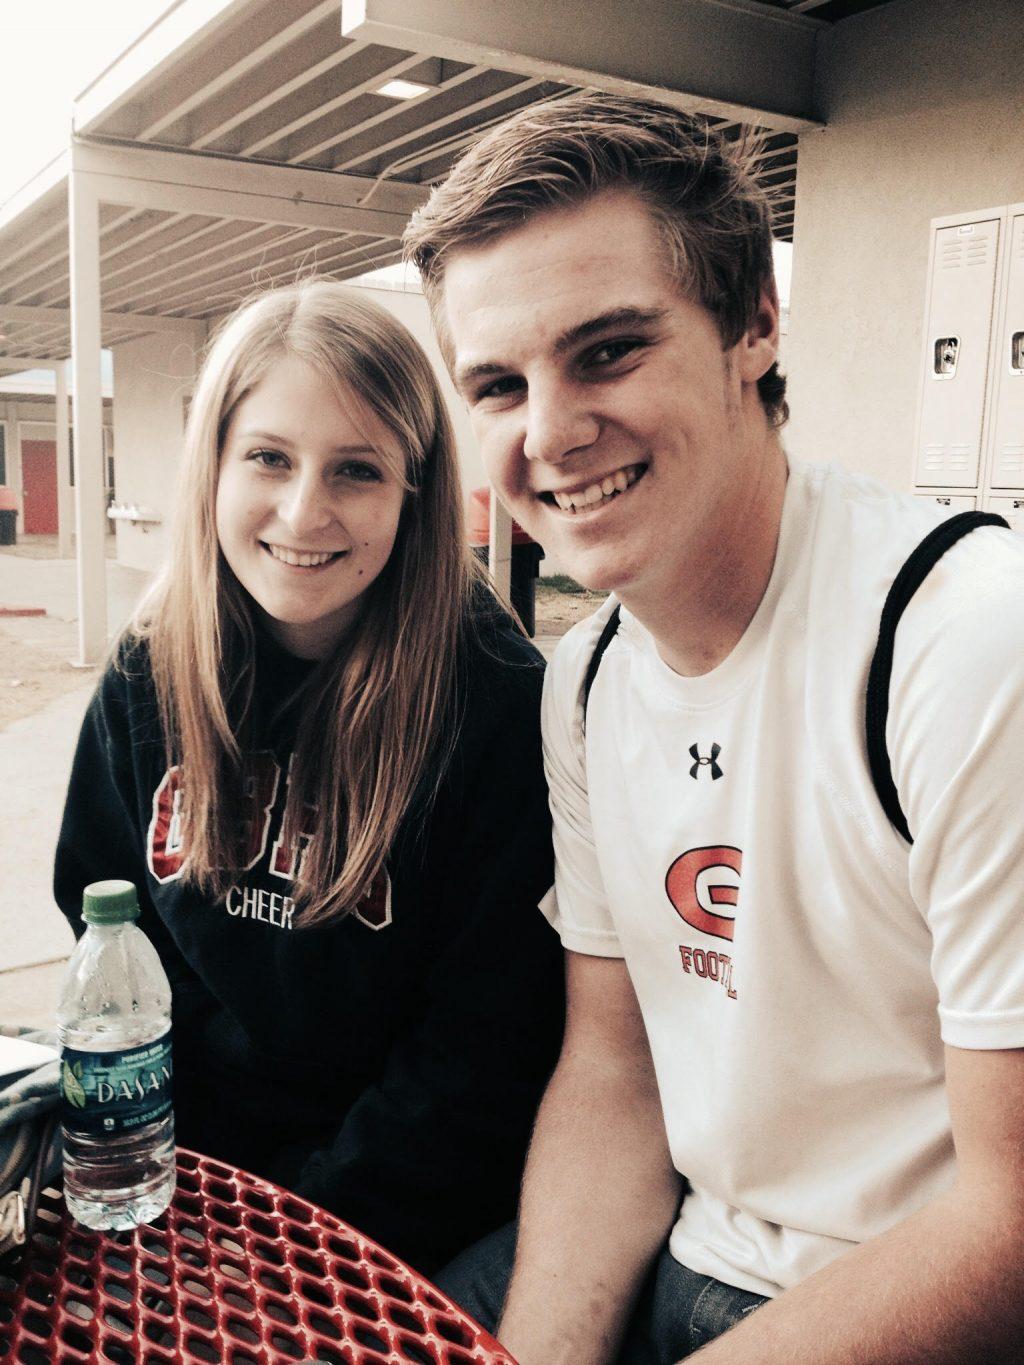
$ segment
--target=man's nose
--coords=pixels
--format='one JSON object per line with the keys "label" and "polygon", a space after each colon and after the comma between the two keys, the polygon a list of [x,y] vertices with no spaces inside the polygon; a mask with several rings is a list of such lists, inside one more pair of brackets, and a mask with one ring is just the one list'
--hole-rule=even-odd
{"label": "man's nose", "polygon": [[557,464],[577,450],[592,445],[599,435],[600,424],[581,395],[569,386],[558,384],[533,384],[528,392],[523,450],[526,458]]}

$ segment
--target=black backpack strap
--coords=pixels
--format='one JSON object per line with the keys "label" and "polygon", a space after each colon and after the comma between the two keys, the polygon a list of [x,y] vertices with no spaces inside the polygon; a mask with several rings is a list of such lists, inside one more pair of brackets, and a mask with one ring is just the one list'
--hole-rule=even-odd
{"label": "black backpack strap", "polygon": [[582,687],[583,715],[583,724],[585,729],[589,696],[602,658],[608,647],[618,630],[620,622],[620,607],[617,603],[601,631],[601,632],[589,661]]}
{"label": "black backpack strap", "polygon": [[966,510],[949,518],[932,529],[912,552],[898,573],[887,595],[881,615],[878,640],[869,671],[865,708],[867,751],[872,780],[882,806],[892,824],[908,843],[913,843],[892,776],[886,740],[886,729],[896,628],[909,602],[936,563],[962,537],[978,527],[990,525],[1009,527],[1004,518],[993,513]]}

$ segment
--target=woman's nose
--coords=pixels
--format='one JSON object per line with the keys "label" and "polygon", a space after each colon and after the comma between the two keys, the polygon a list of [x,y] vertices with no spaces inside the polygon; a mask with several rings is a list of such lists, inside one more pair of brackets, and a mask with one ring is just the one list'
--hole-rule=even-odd
{"label": "woman's nose", "polygon": [[279,509],[279,514],[283,522],[298,536],[322,529],[331,521],[333,515],[330,501],[320,479],[300,477],[289,484]]}

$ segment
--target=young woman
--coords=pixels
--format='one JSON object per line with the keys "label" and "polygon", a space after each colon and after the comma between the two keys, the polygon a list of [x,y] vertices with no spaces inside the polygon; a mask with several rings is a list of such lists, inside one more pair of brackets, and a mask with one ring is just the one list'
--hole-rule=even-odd
{"label": "young woman", "polygon": [[537,909],[553,878],[539,735],[540,662],[474,572],[463,532],[459,478],[449,421],[429,362],[413,338],[383,310],[333,282],[310,282],[268,293],[229,319],[209,351],[189,414],[173,547],[167,566],[123,639],[86,716],[71,779],[56,863],[56,900],[79,932],[82,888],[96,878],[127,877],[139,886],[143,927],[158,949],[173,986],[177,1140],[268,1177],[329,1208],[427,1271],[512,1214],[533,1114],[561,1037],[562,990],[559,942]]}

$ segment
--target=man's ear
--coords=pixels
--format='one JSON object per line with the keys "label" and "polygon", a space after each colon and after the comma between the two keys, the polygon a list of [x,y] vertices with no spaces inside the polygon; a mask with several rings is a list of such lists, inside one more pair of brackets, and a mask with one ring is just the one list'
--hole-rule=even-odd
{"label": "man's ear", "polygon": [[772,285],[762,290],[756,315],[736,346],[734,352],[736,365],[740,378],[746,383],[755,383],[767,372],[778,357],[779,343],[779,307],[777,291],[773,280]]}

